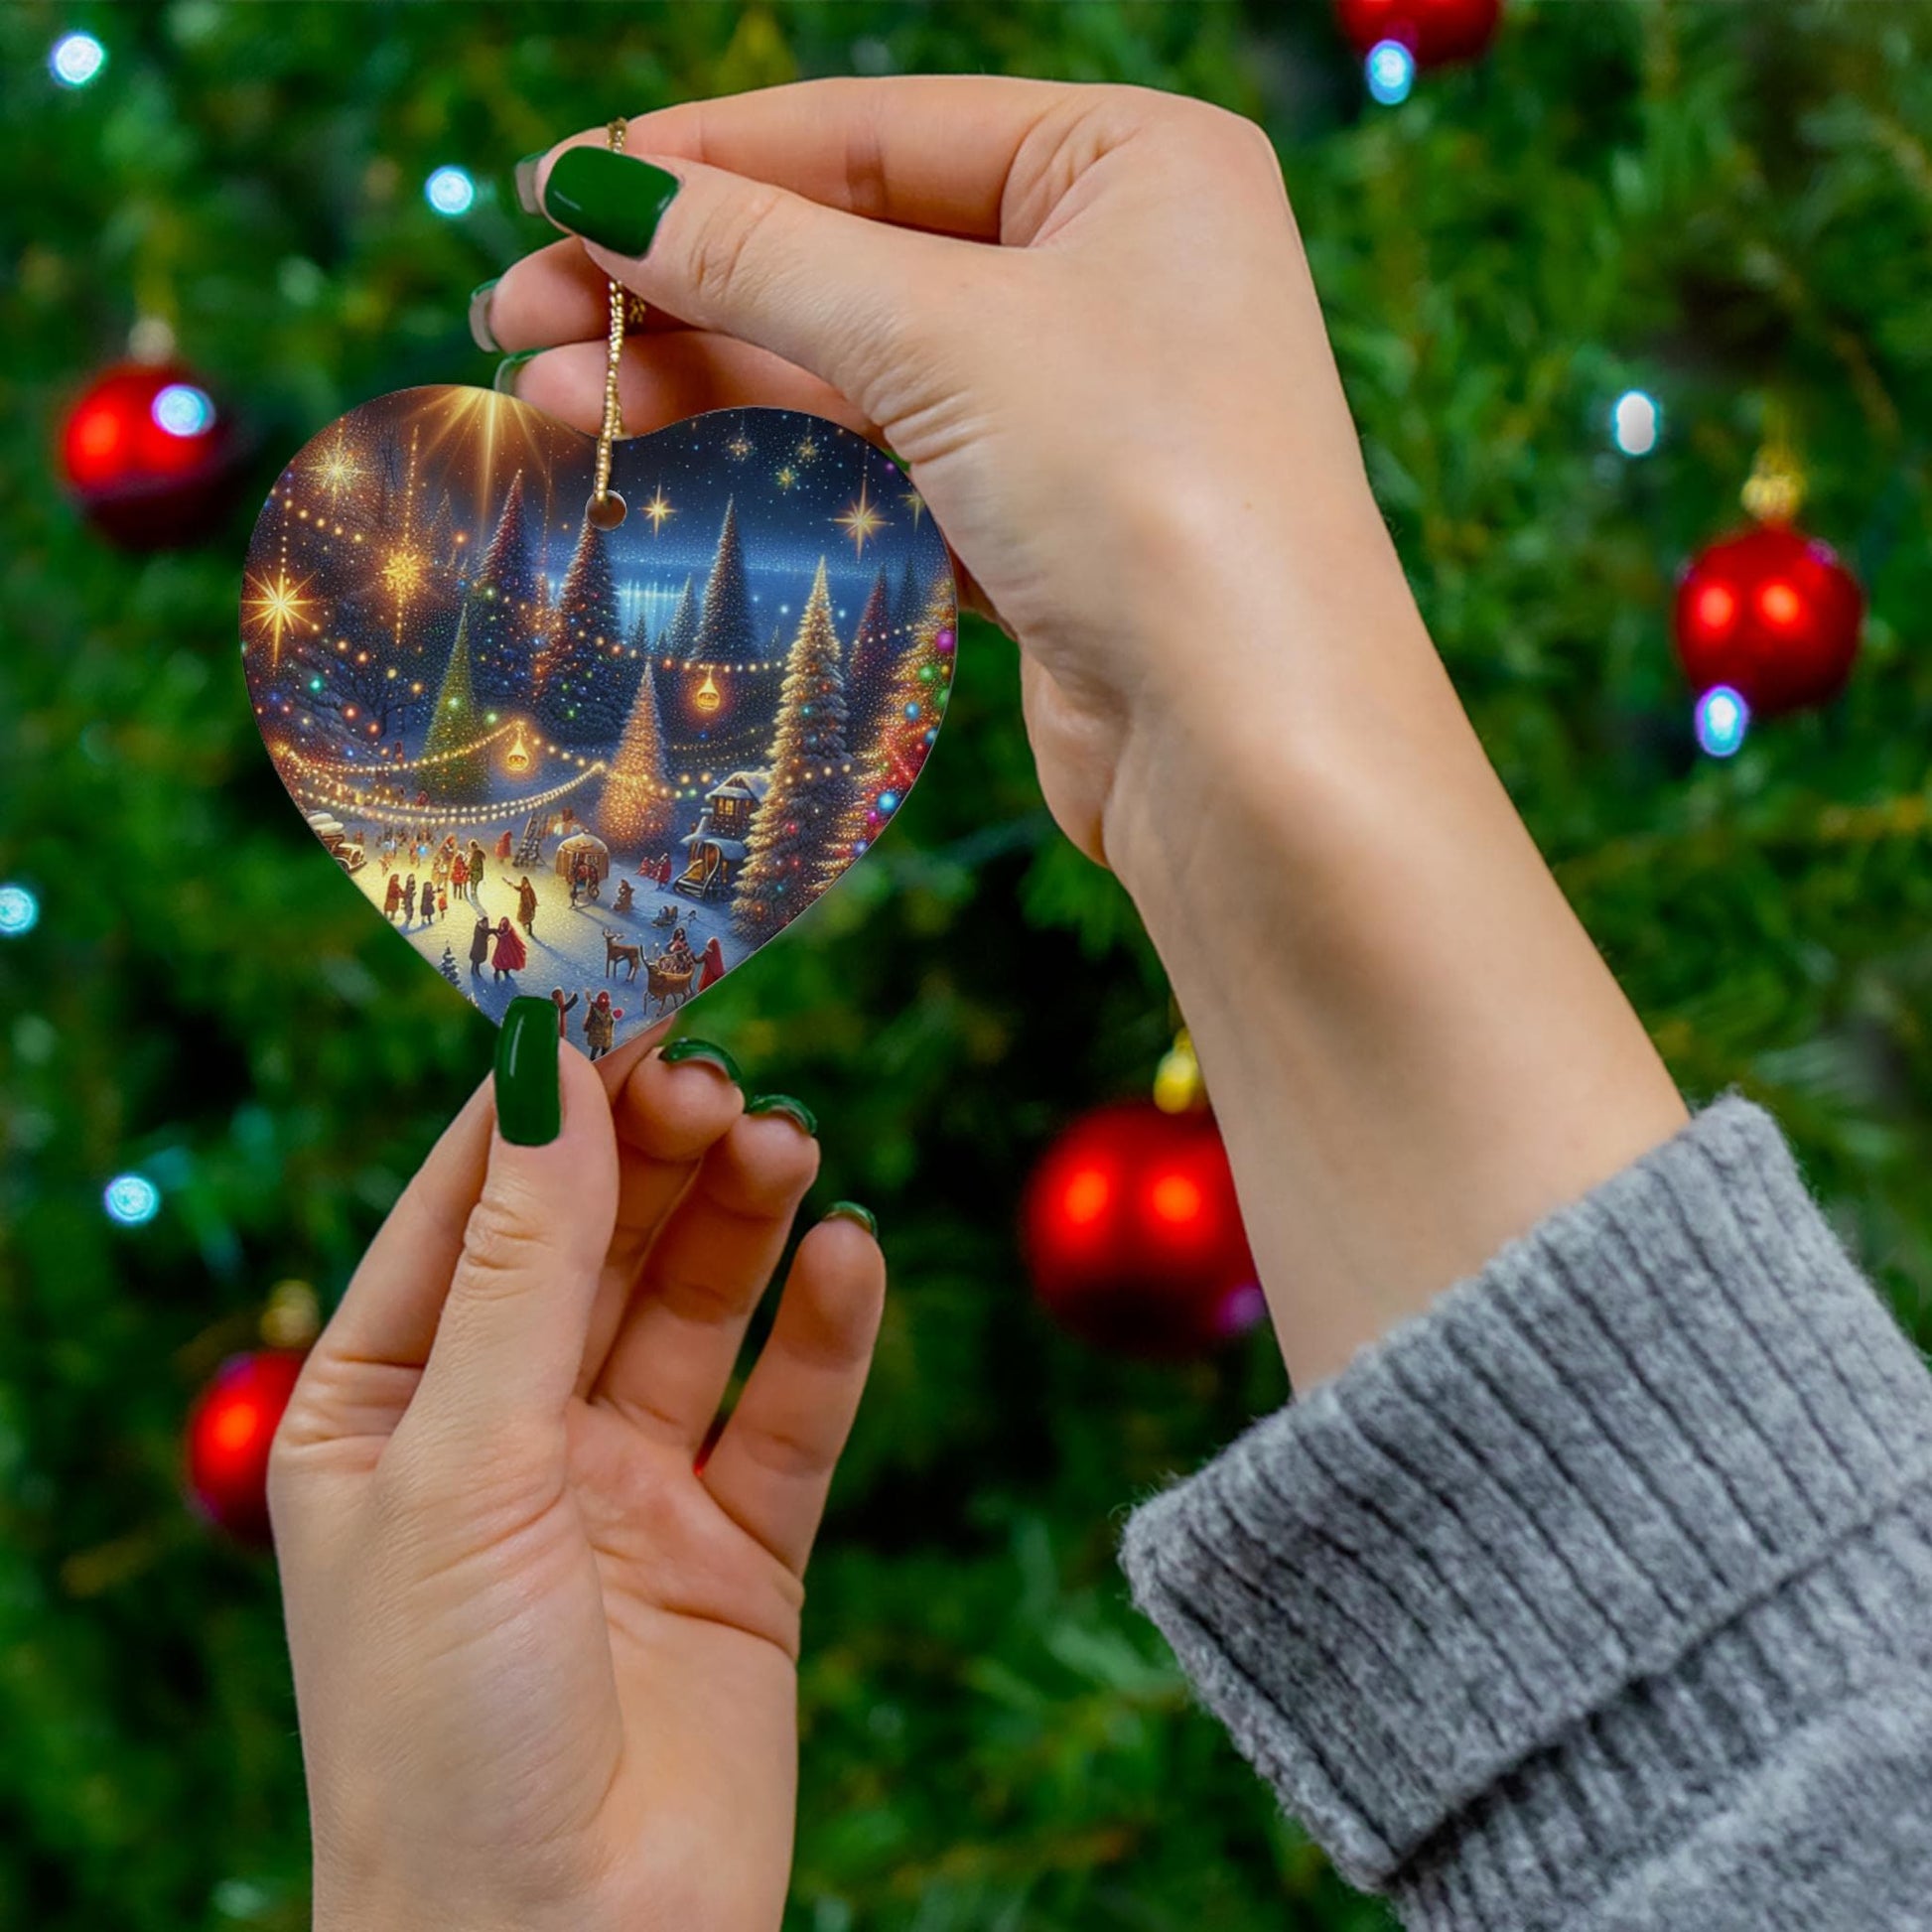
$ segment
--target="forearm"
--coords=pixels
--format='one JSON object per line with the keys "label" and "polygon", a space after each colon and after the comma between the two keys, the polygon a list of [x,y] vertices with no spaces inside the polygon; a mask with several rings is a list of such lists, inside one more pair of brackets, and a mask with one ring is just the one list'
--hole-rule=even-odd
{"label": "forearm", "polygon": [[[1312,570],[1278,561],[1311,552],[1275,541],[1262,511],[1208,534],[1191,565],[1174,570],[1169,653],[1188,671],[1128,735],[1106,820],[1107,853],[1141,909],[1191,1030],[1233,1166],[1249,1233],[1290,1371],[1299,1387],[1320,1379],[1552,1209],[1579,1196],[1681,1126],[1685,1109],[1639,1022],[1562,896],[1475,739],[1422,624],[1380,525],[1339,517]],[[1199,646],[1203,609],[1221,633],[1260,644],[1238,654]]]}

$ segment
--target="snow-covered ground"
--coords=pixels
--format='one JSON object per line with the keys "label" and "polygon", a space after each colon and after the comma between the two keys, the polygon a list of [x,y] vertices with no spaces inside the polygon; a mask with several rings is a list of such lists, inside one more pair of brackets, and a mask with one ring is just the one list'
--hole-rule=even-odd
{"label": "snow-covered ground", "polygon": [[[399,912],[391,922],[434,970],[449,945],[465,995],[494,1022],[500,1020],[510,1000],[521,995],[547,996],[554,987],[580,997],[568,1016],[569,1037],[581,1047],[583,1015],[598,990],[609,990],[621,1016],[615,1029],[618,1045],[660,1017],[641,968],[633,981],[621,960],[607,967],[606,929],[617,933],[620,943],[640,945],[645,962],[662,954],[675,927],[653,923],[661,907],[672,906],[693,953],[701,959],[708,939],[718,937],[728,972],[751,950],[733,929],[728,897],[700,901],[616,867],[600,887],[600,897],[571,906],[568,881],[553,871],[558,836],[544,840],[542,865],[524,868],[489,857],[483,886],[467,903],[451,892],[447,915],[426,924],[420,917],[405,929]],[[469,957],[476,920],[486,913],[492,927],[507,914],[529,954],[525,968],[499,981],[491,964],[473,970]],[[389,878],[374,853],[352,876],[380,915]],[[517,924],[518,882],[526,873],[538,895],[538,908],[531,934]],[[621,914],[613,910],[620,881],[627,876],[634,890],[631,910]],[[495,827],[483,838],[486,851],[494,841]],[[463,831],[459,844],[467,850],[469,831]],[[406,880],[413,866],[396,868]]]}

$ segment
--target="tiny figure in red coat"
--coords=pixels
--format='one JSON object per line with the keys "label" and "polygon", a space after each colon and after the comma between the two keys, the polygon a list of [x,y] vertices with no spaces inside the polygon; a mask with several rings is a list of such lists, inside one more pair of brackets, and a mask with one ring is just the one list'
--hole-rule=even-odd
{"label": "tiny figure in red coat", "polygon": [[667,890],[670,884],[672,867],[670,854],[666,853],[660,860],[657,875],[657,885],[660,890]]}
{"label": "tiny figure in red coat", "polygon": [[498,982],[526,965],[527,957],[523,942],[506,916],[500,918],[496,931],[492,962],[494,978]]}
{"label": "tiny figure in red coat", "polygon": [[722,978],[726,970],[720,939],[714,934],[707,942],[701,961],[697,990],[702,992]]}
{"label": "tiny figure in red coat", "polygon": [[510,831],[505,829],[495,844],[495,856],[502,861],[509,861],[513,850],[513,839]]}
{"label": "tiny figure in red coat", "polygon": [[401,905],[402,899],[402,882],[398,875],[391,873],[388,878],[384,902],[385,917],[393,921]]}

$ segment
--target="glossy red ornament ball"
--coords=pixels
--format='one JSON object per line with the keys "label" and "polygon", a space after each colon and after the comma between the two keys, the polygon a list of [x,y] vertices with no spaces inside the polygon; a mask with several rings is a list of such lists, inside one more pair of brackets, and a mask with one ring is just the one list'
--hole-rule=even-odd
{"label": "glossy red ornament ball", "polygon": [[1070,1331],[1118,1353],[1157,1357],[1201,1353],[1255,1325],[1265,1311],[1224,1149],[1210,1113],[1170,1114],[1145,1101],[1101,1108],[1077,1121],[1049,1148],[1031,1177],[1023,1207],[1023,1242],[1037,1294],[1050,1312]]}
{"label": "glossy red ornament ball", "polygon": [[1829,546],[1784,524],[1766,523],[1712,544],[1693,560],[1680,579],[1673,621],[1678,654],[1688,680],[1698,693],[1726,684],[1740,693],[1754,714],[1766,716],[1827,702],[1842,690],[1857,656],[1864,602],[1860,586]]}
{"label": "glossy red ornament ball", "polygon": [[91,523],[103,534],[127,548],[146,549],[182,546],[207,536],[231,507],[238,483],[240,441],[226,415],[195,374],[175,364],[126,363],[109,369],[93,381],[72,406],[61,431],[60,455],[65,483]]}
{"label": "glossy red ornament ball", "polygon": [[1364,58],[1384,41],[1395,41],[1408,48],[1420,69],[1477,57],[1485,50],[1495,33],[1501,13],[1501,0],[1334,0],[1337,23],[1352,47]]}
{"label": "glossy red ornament ball", "polygon": [[303,1350],[269,1349],[231,1357],[222,1364],[190,1413],[186,1429],[186,1480],[192,1499],[204,1515],[243,1543],[266,1544],[271,1540],[267,1501],[267,1468],[270,1446],[285,1411],[305,1357]]}

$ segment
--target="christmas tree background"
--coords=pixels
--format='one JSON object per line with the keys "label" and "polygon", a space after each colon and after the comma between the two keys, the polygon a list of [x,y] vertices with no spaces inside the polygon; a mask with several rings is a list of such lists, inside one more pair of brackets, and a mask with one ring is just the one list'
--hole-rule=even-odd
{"label": "christmas tree background", "polygon": [[[1491,55],[1377,108],[1320,3],[636,6],[173,5],[15,5],[0,13],[0,176],[7,185],[9,404],[0,415],[0,879],[34,891],[40,922],[0,951],[0,1924],[71,1932],[307,1926],[302,1774],[271,1566],[214,1538],[180,1502],[178,1433],[190,1401],[285,1275],[335,1295],[403,1179],[486,1065],[493,1035],[326,864],[265,758],[234,664],[234,612],[249,512],[200,548],[136,559],[107,550],[61,497],[51,455],[61,410],[149,315],[256,436],[260,502],[284,457],[356,402],[412,384],[490,379],[463,325],[469,289],[553,233],[514,209],[512,160],[617,112],[812,73],[984,69],[1182,88],[1256,116],[1276,138],[1382,501],[1438,641],[1506,783],[1690,1094],[1739,1085],[1779,1113],[1836,1220],[1921,1340],[1932,1341],[1932,866],[1927,866],[1932,353],[1924,259],[1932,206],[1932,15],[1911,5],[1513,4]],[[1265,1334],[1207,1363],[1124,1365],[1060,1335],[1032,1305],[1006,1211],[1054,1128],[1100,1099],[1142,1091],[1172,1029],[1163,980],[1121,893],[1054,834],[1034,789],[1010,645],[968,619],[940,752],[876,851],[805,922],[704,999],[689,1023],[820,1114],[826,1201],[852,1195],[878,1209],[896,1286],[877,1371],[810,1577],[796,1932],[1119,1932],[1384,1925],[1282,1819],[1128,1604],[1111,1553],[1121,1508],[1283,1397]],[[1838,545],[1871,599],[1862,662],[1839,705],[1754,730],[1734,759],[1701,758],[1667,640],[1675,571],[1726,527],[1774,403],[1787,412],[1810,476],[1806,524]],[[1608,438],[1612,404],[1631,387],[1664,404],[1660,447],[1630,460]],[[84,27],[109,53],[91,86],[56,87],[47,50]],[[161,1190],[153,1221],[120,1228],[100,1211],[107,1179],[131,1171]],[[412,743],[436,690],[348,692]],[[476,177],[475,207],[444,219],[422,190],[448,164]],[[426,658],[441,666],[465,612],[458,598],[420,610]],[[389,453],[369,522],[395,530],[411,455]],[[491,634],[471,605],[472,701],[483,702]],[[368,622],[416,594],[403,573],[368,587]]]}

